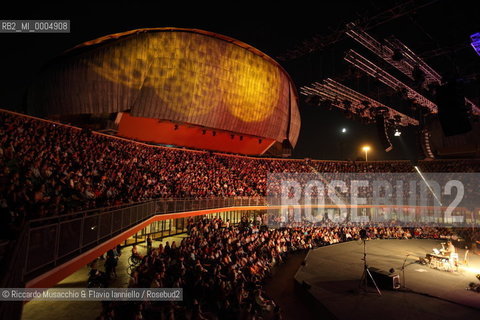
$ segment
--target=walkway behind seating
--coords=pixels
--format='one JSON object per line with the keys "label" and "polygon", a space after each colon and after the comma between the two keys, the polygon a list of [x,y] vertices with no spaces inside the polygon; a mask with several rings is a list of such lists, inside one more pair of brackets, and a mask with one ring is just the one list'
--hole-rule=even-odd
{"label": "walkway behind seating", "polygon": [[[47,320],[56,319],[83,320],[94,319],[101,314],[102,310],[101,302],[97,301],[50,301],[31,301],[26,304],[23,309],[22,320]],[[118,277],[110,283],[110,287],[115,287],[122,288],[128,286],[129,279],[129,275],[127,274],[128,260],[131,254],[131,246],[123,248],[116,271]],[[85,266],[60,282],[54,287],[58,288],[85,288],[87,285],[89,266]],[[179,243],[187,234],[184,234],[162,239],[162,241],[153,241],[153,248],[158,247],[161,242],[164,246],[166,241]],[[146,254],[147,250],[145,243],[137,246],[141,254]],[[103,266],[104,260],[99,260],[99,269],[103,270]]]}

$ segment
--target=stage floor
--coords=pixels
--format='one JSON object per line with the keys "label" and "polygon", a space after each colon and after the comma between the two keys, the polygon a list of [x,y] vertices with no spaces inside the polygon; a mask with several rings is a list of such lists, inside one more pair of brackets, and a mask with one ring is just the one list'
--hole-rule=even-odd
{"label": "stage floor", "polygon": [[[405,290],[381,290],[381,297],[372,286],[368,288],[369,293],[363,293],[359,288],[360,279],[363,272],[363,243],[359,241],[347,242],[311,250],[306,257],[304,266],[300,267],[295,276],[295,280],[300,283],[306,282],[310,286],[309,293],[339,319],[370,319],[374,318],[405,319],[478,319],[480,315],[480,294],[466,289],[470,282],[479,282],[474,276],[480,272],[480,256],[470,254],[468,267],[460,266],[459,272],[450,272],[433,269],[417,263],[419,257],[423,257],[434,248],[441,248],[441,241],[433,240],[372,240],[366,242],[367,262],[368,266],[384,270],[395,269],[395,273],[399,274],[401,283],[405,280]],[[405,279],[400,270],[406,257]],[[465,250],[459,250],[459,257],[463,260]]]}

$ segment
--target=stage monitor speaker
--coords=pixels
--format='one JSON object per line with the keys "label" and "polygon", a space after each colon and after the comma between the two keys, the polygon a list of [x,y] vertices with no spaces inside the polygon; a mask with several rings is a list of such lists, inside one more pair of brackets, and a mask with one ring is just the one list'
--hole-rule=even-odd
{"label": "stage monitor speaker", "polygon": [[393,147],[388,136],[387,130],[385,122],[385,119],[383,115],[378,115],[374,118],[376,118],[376,122],[378,135],[381,143],[385,151],[387,152],[392,151]]}
{"label": "stage monitor speaker", "polygon": [[[397,274],[386,271],[376,268],[370,267],[369,270],[378,287],[382,289],[391,290],[398,290],[400,287],[400,276]],[[370,280],[368,277],[369,284],[372,285]]]}
{"label": "stage monitor speaker", "polygon": [[453,80],[437,88],[436,101],[437,99],[438,116],[445,136],[451,136],[466,133],[472,130],[470,122],[468,118],[468,114],[464,96],[462,91],[462,85]]}

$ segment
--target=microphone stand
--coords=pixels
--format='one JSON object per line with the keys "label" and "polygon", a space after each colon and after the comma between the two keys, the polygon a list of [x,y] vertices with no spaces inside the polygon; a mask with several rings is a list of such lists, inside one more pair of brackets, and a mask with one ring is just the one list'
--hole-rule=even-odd
{"label": "microphone stand", "polygon": [[402,280],[403,284],[402,286],[404,290],[407,289],[405,283],[406,283],[405,274],[405,265],[407,260],[410,255],[411,254],[407,254],[404,260],[403,264],[401,268],[402,274]]}
{"label": "microphone stand", "polygon": [[369,277],[377,291],[377,293],[381,296],[383,295],[382,294],[373,277],[369,269],[368,268],[366,257],[366,239],[362,239],[363,243],[363,264],[364,264],[363,268],[363,272],[359,285],[360,289],[361,289],[366,293],[368,293],[368,279]]}

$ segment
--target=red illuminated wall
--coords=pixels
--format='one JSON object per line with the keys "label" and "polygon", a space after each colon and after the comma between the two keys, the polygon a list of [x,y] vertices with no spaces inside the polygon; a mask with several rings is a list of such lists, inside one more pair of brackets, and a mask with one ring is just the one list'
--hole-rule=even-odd
{"label": "red illuminated wall", "polygon": [[[182,146],[192,148],[243,154],[250,155],[256,155],[263,154],[276,140],[250,136],[243,134],[243,135],[191,125],[183,124],[178,124],[176,129],[176,124],[172,122],[140,117],[133,117],[126,113],[124,113],[121,118],[119,125],[118,135],[124,137],[149,142]],[[215,136],[212,134],[215,130]]]}

